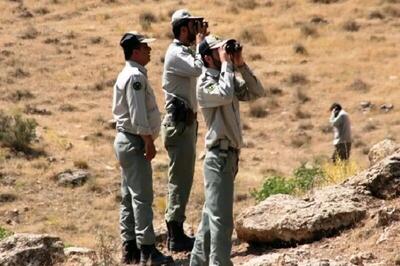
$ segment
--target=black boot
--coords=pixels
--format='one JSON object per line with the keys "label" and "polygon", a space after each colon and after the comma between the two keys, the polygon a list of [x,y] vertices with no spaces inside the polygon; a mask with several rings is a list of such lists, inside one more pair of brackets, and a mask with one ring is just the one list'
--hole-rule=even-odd
{"label": "black boot", "polygon": [[132,240],[128,241],[124,241],[122,245],[122,257],[121,262],[124,264],[138,264],[140,261],[140,251],[137,246],[136,244],[136,240]]}
{"label": "black boot", "polygon": [[142,245],[140,251],[140,264],[141,266],[145,266],[152,265],[150,266],[163,265],[170,265],[174,263],[173,258],[170,256],[166,256],[161,253],[155,246],[156,245]]}
{"label": "black boot", "polygon": [[183,223],[181,223],[174,221],[169,221],[171,222],[167,222],[168,233],[167,244],[168,250],[173,251],[179,252],[184,251],[191,251],[193,247],[195,239],[186,235],[184,232],[183,227]]}

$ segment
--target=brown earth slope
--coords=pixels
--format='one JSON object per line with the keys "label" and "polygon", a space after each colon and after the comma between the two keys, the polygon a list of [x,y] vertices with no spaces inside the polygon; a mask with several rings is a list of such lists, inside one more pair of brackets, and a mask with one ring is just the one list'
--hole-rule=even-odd
{"label": "brown earth slope", "polygon": [[[0,148],[0,192],[14,195],[13,200],[0,203],[0,226],[15,232],[52,233],[59,235],[68,244],[96,247],[98,235],[109,235],[118,243],[118,210],[119,172],[112,149],[114,130],[107,128],[105,122],[111,118],[112,85],[123,64],[123,58],[118,43],[123,31],[138,30],[149,34],[159,39],[152,47],[152,62],[148,65],[150,80],[157,94],[159,106],[163,106],[161,79],[163,55],[171,39],[169,20],[172,11],[185,6],[195,14],[205,16],[210,23],[210,30],[217,35],[236,38],[242,41],[246,60],[260,78],[270,95],[252,104],[241,105],[246,145],[241,154],[240,170],[236,180],[235,213],[255,202],[248,193],[253,188],[258,187],[266,174],[273,172],[289,174],[303,161],[325,158],[331,154],[331,135],[326,129],[329,105],[334,101],[340,101],[351,116],[354,134],[353,160],[363,169],[367,164],[366,152],[371,145],[386,137],[397,139],[400,128],[399,110],[400,96],[398,89],[400,78],[399,74],[400,4],[394,0],[347,0],[335,1],[287,0],[283,1],[265,0],[242,1],[230,0],[181,1],[70,0],[5,0],[0,2],[0,109],[8,112],[23,111],[38,122],[38,138],[34,146],[46,153],[41,156],[28,156],[16,153],[4,147]],[[157,226],[162,227],[165,202],[167,156],[158,139],[158,155],[154,161],[155,199],[154,209]],[[57,172],[87,164],[92,175],[87,185],[75,189],[59,187],[52,178]],[[203,200],[201,160],[196,165],[195,181],[188,211],[188,224],[196,229]],[[357,248],[373,248],[373,242],[360,241],[358,234],[351,231],[332,241],[332,254],[358,242]],[[198,146],[198,154],[203,150],[204,124],[201,119]],[[363,111],[360,105],[361,101],[370,101],[375,107]],[[381,104],[394,104],[394,109],[387,112],[380,109]],[[18,220],[14,217],[18,210]]]}

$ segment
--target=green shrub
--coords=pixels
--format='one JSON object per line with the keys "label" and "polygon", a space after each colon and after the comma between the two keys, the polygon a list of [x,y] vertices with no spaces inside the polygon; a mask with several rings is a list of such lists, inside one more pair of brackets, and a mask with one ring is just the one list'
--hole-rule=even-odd
{"label": "green shrub", "polygon": [[253,190],[251,193],[254,198],[258,201],[262,201],[272,195],[277,194],[291,194],[302,193],[309,190],[313,188],[315,184],[320,182],[320,179],[323,179],[323,175],[324,173],[320,167],[318,166],[307,167],[304,163],[300,167],[294,170],[293,177],[286,177],[278,176],[274,175],[267,178],[264,182],[260,190]]}
{"label": "green shrub", "polygon": [[277,194],[291,194],[295,191],[296,186],[292,179],[288,179],[284,177],[280,176],[271,176],[265,180],[260,190],[255,190],[251,193],[253,197],[255,197],[257,201],[261,201],[267,198],[272,195]]}
{"label": "green shrub", "polygon": [[0,228],[0,241],[6,238],[11,235],[12,235],[12,232],[9,231],[1,227]]}
{"label": "green shrub", "polygon": [[37,124],[34,119],[26,118],[22,117],[21,114],[7,115],[4,112],[0,111],[0,143],[6,146],[14,149],[20,151],[24,151],[28,150],[29,146],[36,136],[36,132],[35,132]]}

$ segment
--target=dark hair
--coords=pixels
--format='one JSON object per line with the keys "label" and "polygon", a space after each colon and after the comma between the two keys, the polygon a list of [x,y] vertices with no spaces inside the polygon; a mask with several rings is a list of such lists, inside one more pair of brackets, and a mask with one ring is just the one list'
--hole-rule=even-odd
{"label": "dark hair", "polygon": [[140,43],[136,43],[134,44],[128,45],[121,47],[123,48],[125,60],[130,60],[131,56],[132,56],[133,50],[141,48],[140,47]]}
{"label": "dark hair", "polygon": [[333,103],[330,108],[329,110],[331,111],[335,109],[339,110],[338,111],[342,110],[342,106],[338,103]]}
{"label": "dark hair", "polygon": [[207,49],[207,50],[201,53],[201,57],[204,65],[205,67],[209,67],[209,65],[207,61],[205,59],[206,54],[208,56],[212,56],[212,51],[211,49]]}
{"label": "dark hair", "polygon": [[172,28],[173,34],[175,39],[179,39],[180,35],[181,28],[184,27],[188,26],[189,20],[190,19],[182,19],[174,23]]}

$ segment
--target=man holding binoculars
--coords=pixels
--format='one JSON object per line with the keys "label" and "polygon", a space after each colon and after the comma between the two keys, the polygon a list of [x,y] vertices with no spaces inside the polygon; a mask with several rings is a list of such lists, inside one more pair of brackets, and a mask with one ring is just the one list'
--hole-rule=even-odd
{"label": "man holding binoculars", "polygon": [[[190,266],[205,265],[221,265],[228,266],[233,264],[230,259],[231,247],[231,237],[233,229],[233,206],[234,180],[238,170],[239,151],[243,144],[239,107],[239,101],[249,101],[263,96],[264,90],[262,85],[246,64],[242,55],[242,46],[234,40],[223,41],[214,36],[209,35],[199,44],[199,51],[206,69],[199,79],[197,89],[197,98],[204,117],[207,129],[205,143],[207,150],[204,162],[204,170],[205,200],[202,215],[190,261]],[[240,73],[244,81],[235,76],[235,69]]]}
{"label": "man holding binoculars", "polygon": [[[197,117],[196,81],[202,72],[203,64],[198,49],[199,44],[207,34],[207,24],[202,17],[194,17],[187,10],[181,9],[173,13],[171,22],[174,38],[167,51],[165,56],[164,69],[162,83],[166,101],[166,114],[163,120],[161,128],[162,138],[170,160],[168,174],[168,199],[165,217],[168,229],[167,248],[172,251],[191,251],[195,239],[184,234],[183,225],[186,218],[185,211],[193,181],[198,124]],[[196,51],[191,50],[192,43],[197,45]]]}

